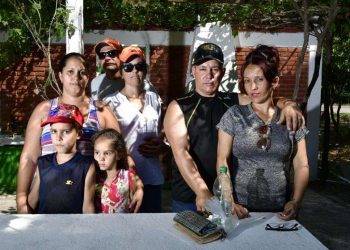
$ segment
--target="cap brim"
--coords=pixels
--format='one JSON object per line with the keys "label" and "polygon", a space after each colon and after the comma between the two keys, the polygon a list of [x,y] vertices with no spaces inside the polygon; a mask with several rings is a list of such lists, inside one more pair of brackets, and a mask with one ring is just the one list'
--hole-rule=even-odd
{"label": "cap brim", "polygon": [[100,43],[96,44],[95,48],[95,52],[96,54],[99,53],[102,48],[106,46],[112,46],[105,42],[98,42]]}
{"label": "cap brim", "polygon": [[191,64],[193,65],[197,65],[205,62],[206,61],[211,60],[215,60],[222,64],[224,64],[222,63],[224,62],[219,59],[211,55],[208,55],[208,56],[201,58]]}
{"label": "cap brim", "polygon": [[141,54],[137,52],[130,52],[130,53],[125,56],[122,55],[122,53],[119,57],[120,60],[124,63],[130,60],[131,57],[139,57],[144,61],[146,61],[144,56]]}
{"label": "cap brim", "polygon": [[48,124],[59,123],[76,123],[80,125],[81,126],[83,125],[79,123],[74,119],[62,116],[54,116],[48,119],[40,125],[42,126],[40,127],[43,127]]}

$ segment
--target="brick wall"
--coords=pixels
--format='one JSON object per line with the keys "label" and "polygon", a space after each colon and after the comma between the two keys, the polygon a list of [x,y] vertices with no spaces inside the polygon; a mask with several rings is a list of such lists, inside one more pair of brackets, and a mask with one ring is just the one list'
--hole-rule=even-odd
{"label": "brick wall", "polygon": [[151,47],[150,76],[150,80],[156,87],[160,95],[165,103],[168,103],[172,100],[183,95],[185,88],[186,75],[187,67],[187,63],[189,56],[190,50],[190,46],[157,46],[155,47]]}
{"label": "brick wall", "polygon": [[[30,56],[19,59],[17,63],[1,70],[0,79],[1,86],[0,101],[1,106],[0,117],[2,133],[22,133],[25,128],[31,113],[37,104],[44,99],[36,91],[37,85],[43,84],[47,75],[47,70],[48,64],[47,60],[37,48],[33,48],[33,52]],[[189,57],[190,50],[190,46],[151,46],[150,57],[150,79],[157,89],[162,98],[166,104],[170,101],[180,96],[184,93],[187,67],[187,61]],[[278,48],[281,58],[280,63],[282,72],[280,89],[275,93],[279,96],[292,97],[293,92],[297,58],[300,52],[300,48]],[[52,55],[52,63],[56,73],[59,61],[65,53],[65,44],[53,46],[51,51]],[[308,54],[305,58],[302,74],[298,101],[302,100],[305,94],[307,86],[308,58]],[[95,55],[93,51],[93,45],[85,45],[85,54],[88,58],[90,62],[90,72],[91,80],[95,75]],[[236,56],[239,71],[246,55],[250,52],[252,48],[236,48]],[[57,95],[50,87],[47,92],[48,98],[52,98]]]}

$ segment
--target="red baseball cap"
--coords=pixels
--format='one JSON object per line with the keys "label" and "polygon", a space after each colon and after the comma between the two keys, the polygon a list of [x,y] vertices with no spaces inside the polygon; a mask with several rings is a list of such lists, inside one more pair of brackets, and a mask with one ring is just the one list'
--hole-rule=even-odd
{"label": "red baseball cap", "polygon": [[53,116],[49,117],[46,121],[41,124],[41,128],[42,127],[48,124],[59,123],[76,123],[80,125],[81,126],[83,126],[83,121],[84,119],[82,114],[79,109],[75,105],[71,105],[62,103],[57,107],[55,111],[58,112]]}
{"label": "red baseball cap", "polygon": [[120,52],[123,49],[121,43],[116,39],[108,37],[109,38],[106,38],[96,44],[94,49],[96,54],[98,54],[102,48],[106,46],[110,46],[114,48],[115,49]]}
{"label": "red baseball cap", "polygon": [[131,56],[136,55],[140,57],[143,61],[147,61],[146,60],[145,56],[143,52],[139,47],[135,45],[131,45],[123,49],[120,55],[119,54],[119,59],[123,62],[125,63]]}

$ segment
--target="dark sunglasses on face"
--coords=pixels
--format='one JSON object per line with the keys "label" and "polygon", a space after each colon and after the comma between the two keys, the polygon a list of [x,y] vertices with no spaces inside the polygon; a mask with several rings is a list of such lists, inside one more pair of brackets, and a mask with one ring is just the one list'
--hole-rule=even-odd
{"label": "dark sunglasses on face", "polygon": [[259,134],[260,138],[257,143],[257,146],[258,148],[266,151],[270,149],[271,145],[270,136],[270,129],[271,131],[270,125],[262,125],[264,126],[260,126],[257,130]]}
{"label": "dark sunglasses on face", "polygon": [[132,72],[134,68],[134,66],[137,71],[144,71],[146,68],[146,64],[142,62],[140,62],[136,64],[127,63],[123,64],[123,66],[122,67],[125,72]]}
{"label": "dark sunglasses on face", "polygon": [[111,58],[115,58],[118,54],[118,51],[116,50],[109,50],[111,51],[103,52],[99,52],[98,55],[99,59],[102,60],[106,58],[107,56]]}

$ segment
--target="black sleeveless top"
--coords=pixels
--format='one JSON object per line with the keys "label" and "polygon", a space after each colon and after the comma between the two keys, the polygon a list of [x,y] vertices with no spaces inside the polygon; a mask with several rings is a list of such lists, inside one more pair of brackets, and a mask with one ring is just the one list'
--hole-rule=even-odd
{"label": "black sleeveless top", "polygon": [[[218,142],[218,133],[216,126],[220,121],[221,118],[228,108],[235,104],[239,104],[238,95],[237,93],[228,93],[220,92],[214,97],[204,97],[200,95],[195,91],[191,91],[182,98],[176,99],[184,115],[185,121],[189,136],[190,149],[189,152],[196,164],[200,174],[210,190],[212,190],[213,184],[216,177],[217,144]],[[195,202],[195,194],[187,184],[181,175],[173,158],[172,167],[172,199],[184,202]]]}
{"label": "black sleeveless top", "polygon": [[90,166],[93,161],[93,158],[89,156],[82,156],[78,151],[69,162],[58,164],[56,160],[56,153],[51,154],[39,157],[38,160],[38,165],[40,178],[39,199],[39,205],[36,213],[48,214],[57,213],[82,213],[82,209],[84,197],[85,178]]}

